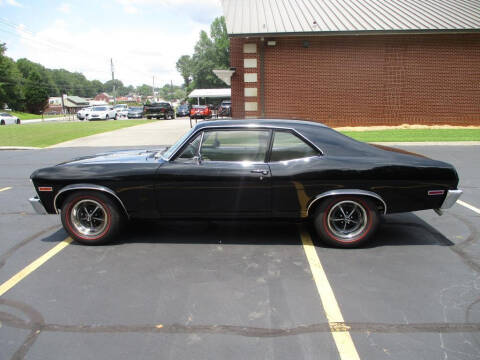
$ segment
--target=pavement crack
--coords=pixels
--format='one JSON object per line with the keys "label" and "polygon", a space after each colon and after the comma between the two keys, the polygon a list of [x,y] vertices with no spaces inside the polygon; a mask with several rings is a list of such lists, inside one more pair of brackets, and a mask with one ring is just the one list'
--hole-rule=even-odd
{"label": "pavement crack", "polygon": [[59,225],[55,225],[47,228],[30,236],[19,242],[17,244],[10,248],[4,253],[0,255],[0,268],[2,268],[5,264],[9,257],[15,252],[22,247],[26,245],[30,242],[43,235],[55,229],[60,229]]}

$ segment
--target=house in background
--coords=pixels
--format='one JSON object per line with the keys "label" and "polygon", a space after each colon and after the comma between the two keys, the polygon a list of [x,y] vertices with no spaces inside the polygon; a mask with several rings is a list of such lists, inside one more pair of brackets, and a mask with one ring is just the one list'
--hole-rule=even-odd
{"label": "house in background", "polygon": [[113,103],[114,101],[113,97],[108,94],[104,92],[96,95],[93,100],[98,101],[102,101],[106,103]]}
{"label": "house in background", "polygon": [[60,97],[49,97],[47,106],[43,113],[47,115],[54,115],[62,114],[62,98]]}
{"label": "house in background", "polygon": [[306,0],[248,1],[222,0],[230,41],[232,102],[232,117],[237,118],[251,117],[303,119],[321,122],[333,126],[378,125],[396,125],[406,123],[480,125],[480,8],[468,0],[441,0],[433,1],[409,0],[388,1],[372,0]]}
{"label": "house in background", "polygon": [[65,95],[64,98],[64,105],[65,113],[72,114],[74,114],[80,110],[90,105],[88,100],[85,99],[77,96],[69,96]]}

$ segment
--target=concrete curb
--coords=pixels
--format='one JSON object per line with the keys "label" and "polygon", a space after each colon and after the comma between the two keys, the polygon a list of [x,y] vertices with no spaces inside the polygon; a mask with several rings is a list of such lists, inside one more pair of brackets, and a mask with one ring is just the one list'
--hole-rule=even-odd
{"label": "concrete curb", "polygon": [[394,146],[392,145],[399,146],[478,146],[480,145],[480,141],[450,141],[448,142],[370,142],[370,144],[374,144],[388,146]]}
{"label": "concrete curb", "polygon": [[12,146],[0,146],[0,150],[37,150],[42,148],[36,147],[30,147]]}

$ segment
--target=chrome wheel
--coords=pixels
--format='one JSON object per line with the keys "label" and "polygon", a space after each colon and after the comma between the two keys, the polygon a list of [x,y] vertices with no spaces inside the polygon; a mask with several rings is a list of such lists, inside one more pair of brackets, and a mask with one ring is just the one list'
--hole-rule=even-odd
{"label": "chrome wheel", "polygon": [[71,223],[78,234],[87,238],[93,238],[99,235],[104,231],[108,224],[108,218],[106,209],[101,203],[91,199],[84,199],[77,202],[73,207],[70,214]]}
{"label": "chrome wheel", "polygon": [[358,202],[351,200],[344,200],[333,205],[327,215],[327,225],[329,229],[333,234],[336,237],[346,241],[353,239],[364,231],[368,223],[367,212],[365,208]]}

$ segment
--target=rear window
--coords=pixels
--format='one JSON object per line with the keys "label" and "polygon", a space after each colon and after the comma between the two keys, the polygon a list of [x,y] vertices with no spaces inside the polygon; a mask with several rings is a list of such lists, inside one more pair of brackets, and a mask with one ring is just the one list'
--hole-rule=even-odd
{"label": "rear window", "polygon": [[284,131],[275,131],[270,161],[272,162],[285,161],[304,158],[319,155],[318,151],[297,136],[290,132]]}
{"label": "rear window", "polygon": [[201,105],[193,105],[192,108],[197,109],[203,109],[207,108],[207,106]]}

